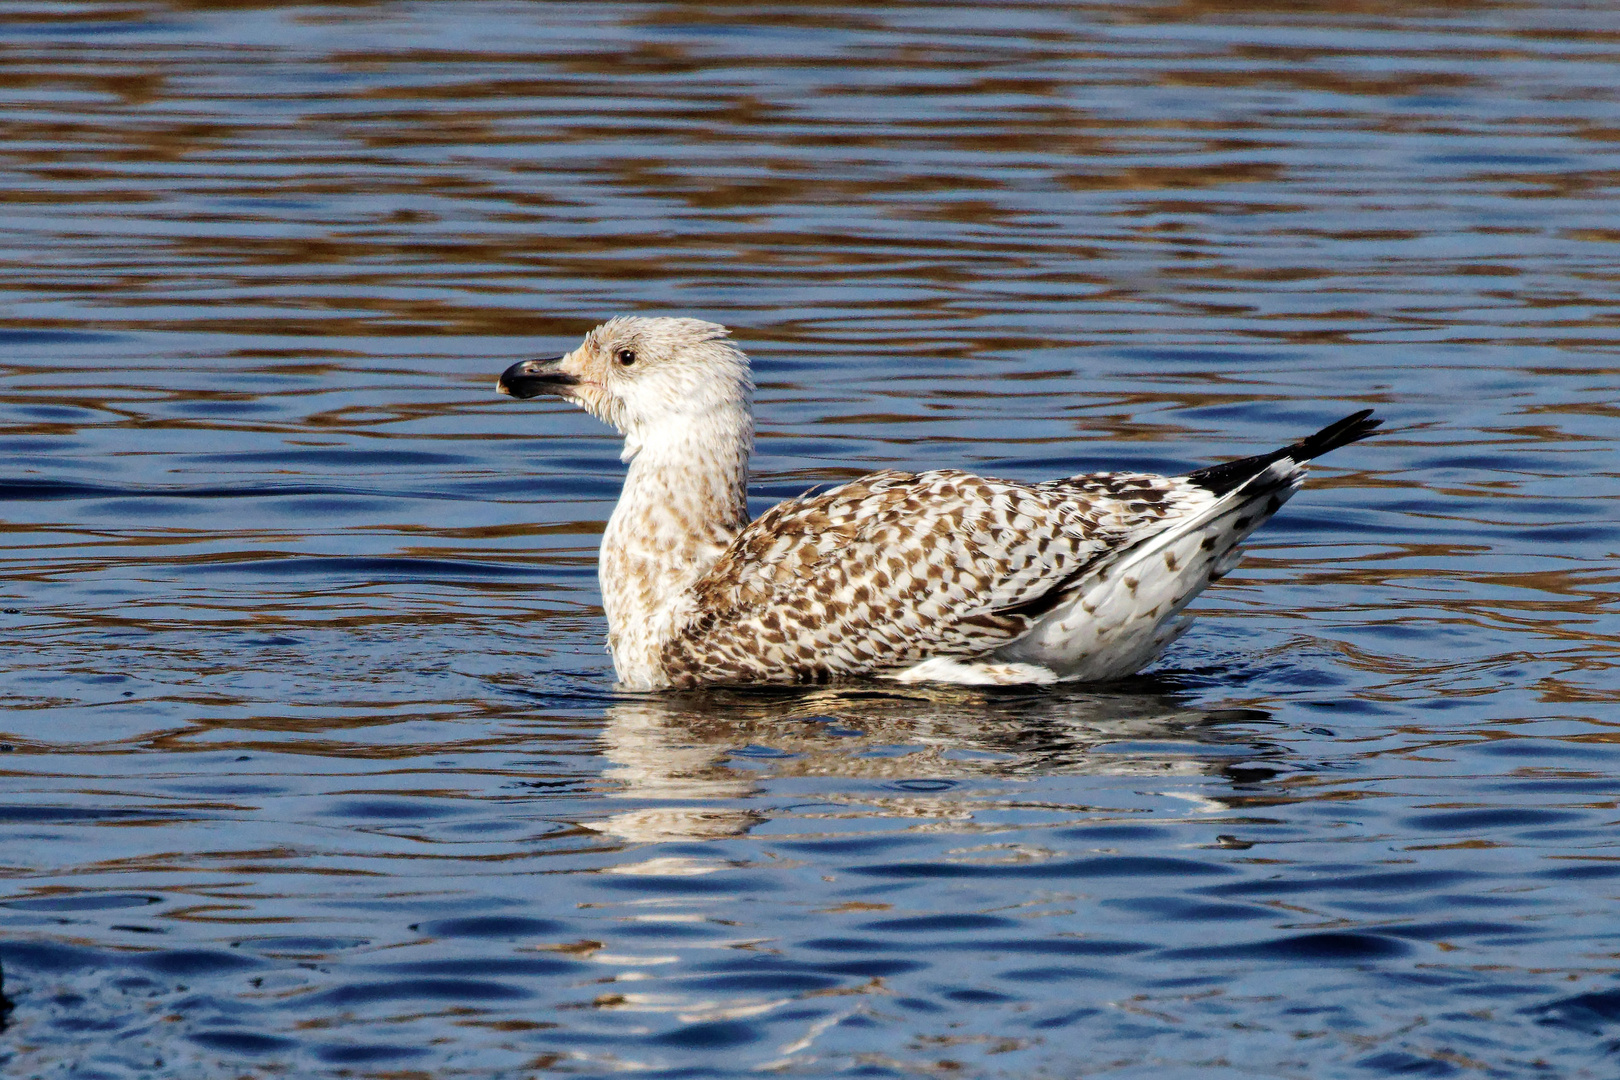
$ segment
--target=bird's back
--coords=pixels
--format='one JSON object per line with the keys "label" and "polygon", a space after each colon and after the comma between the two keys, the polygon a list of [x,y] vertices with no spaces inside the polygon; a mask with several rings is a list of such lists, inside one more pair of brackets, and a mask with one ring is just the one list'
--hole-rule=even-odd
{"label": "bird's back", "polygon": [[1124,473],[1091,474],[1028,485],[951,470],[875,473],[823,494],[782,503],[748,525],[685,596],[683,620],[659,651],[667,684],[813,682],[854,675],[986,683],[1113,679],[1130,674],[1156,657],[1188,624],[1175,618],[1192,598],[1235,565],[1238,545],[1302,485],[1310,459],[1371,435],[1380,423],[1365,409],[1283,448],[1172,478]]}
{"label": "bird's back", "polygon": [[1214,500],[1209,493],[1184,482],[1137,474],[1100,474],[1035,485],[985,478],[952,469],[920,473],[878,472],[820,495],[783,502],[749,524],[691,591],[691,617],[662,650],[664,672],[673,685],[725,682],[814,682],[847,675],[894,673],[933,657],[984,658],[1026,634],[1050,613],[1049,597],[1109,553],[1136,544]]}

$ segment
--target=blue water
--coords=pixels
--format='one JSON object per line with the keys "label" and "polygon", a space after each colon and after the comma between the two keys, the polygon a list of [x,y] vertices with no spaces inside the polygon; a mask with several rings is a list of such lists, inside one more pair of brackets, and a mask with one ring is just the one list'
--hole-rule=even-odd
{"label": "blue water", "polygon": [[[0,961],[12,1006],[0,1043],[7,1078],[791,1076],[1212,1078],[1612,1077],[1620,1067],[1620,454],[1619,15],[1577,2],[801,4],[14,2],[0,11],[0,872]],[[595,578],[595,545],[623,474],[611,433],[568,407],[496,396],[495,374],[620,312],[692,314],[732,325],[760,380],[755,506],[877,467],[959,466],[1029,480],[1111,466],[1178,472],[1275,446],[1363,406],[1387,418],[1387,434],[1328,456],[1232,575],[1197,601],[1200,623],[1153,669],[1124,685],[995,692],[857,685],[806,692],[614,693]]]}

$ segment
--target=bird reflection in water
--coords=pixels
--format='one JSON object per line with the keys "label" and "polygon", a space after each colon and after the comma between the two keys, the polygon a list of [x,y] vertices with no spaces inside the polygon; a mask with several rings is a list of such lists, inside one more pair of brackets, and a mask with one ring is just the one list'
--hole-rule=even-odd
{"label": "bird reflection in water", "polygon": [[[893,782],[916,794],[904,801],[914,815],[965,817],[971,812],[959,794],[925,799],[934,782],[985,779],[1009,780],[1053,775],[1202,776],[1227,772],[1240,763],[1251,778],[1258,762],[1284,752],[1258,735],[1254,726],[1272,723],[1269,712],[1251,709],[1212,709],[1190,705],[1174,683],[1142,678],[1116,688],[990,689],[944,686],[819,688],[808,692],[734,688],[623,699],[606,710],[602,737],[606,779],[621,786],[608,797],[648,804],[588,823],[592,828],[635,843],[743,835],[771,815],[756,806],[726,805],[759,796],[764,781],[791,778]],[[846,799],[846,786],[834,783],[828,793]]]}

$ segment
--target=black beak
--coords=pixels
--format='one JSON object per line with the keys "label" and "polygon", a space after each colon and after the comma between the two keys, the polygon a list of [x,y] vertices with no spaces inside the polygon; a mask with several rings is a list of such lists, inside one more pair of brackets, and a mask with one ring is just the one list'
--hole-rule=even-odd
{"label": "black beak", "polygon": [[497,391],[521,399],[531,398],[545,394],[563,395],[567,388],[577,384],[579,380],[574,376],[558,369],[558,365],[565,357],[561,355],[522,361],[512,365],[500,377],[497,384]]}

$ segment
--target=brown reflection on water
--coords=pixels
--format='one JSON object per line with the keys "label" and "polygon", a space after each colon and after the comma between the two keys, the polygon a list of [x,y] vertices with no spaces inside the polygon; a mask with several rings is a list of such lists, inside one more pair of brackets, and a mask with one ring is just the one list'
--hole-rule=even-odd
{"label": "brown reflection on water", "polygon": [[[1319,124],[1391,133],[1407,122],[1394,103],[1428,94],[1486,94],[1498,85],[1494,66],[1523,58],[1445,43],[1400,54],[1398,72],[1364,71],[1390,54],[1371,40],[1323,46],[1238,40],[1185,42],[1182,57],[1099,27],[1217,23],[1232,16],[1323,16],[1330,4],[1232,2],[1106,7],[1066,20],[1042,4],[1007,8],[1048,25],[1014,36],[974,23],[917,31],[904,15],[931,5],[900,5],[886,12],[673,3],[620,12],[586,8],[550,42],[424,49],[417,40],[357,50],[343,30],[365,5],[308,13],[333,35],[278,45],[204,46],[177,38],[123,50],[53,43],[0,56],[0,79],[31,103],[0,113],[1,161],[14,165],[0,200],[45,214],[32,225],[66,245],[52,266],[0,250],[0,283],[35,300],[74,300],[90,310],[67,317],[32,302],[7,325],[344,337],[455,335],[547,336],[574,332],[580,285],[627,286],[623,307],[667,306],[644,287],[678,265],[732,286],[762,279],[803,286],[869,282],[877,293],[899,273],[934,294],[860,299],[861,310],[901,323],[934,317],[959,326],[1001,305],[1046,305],[1057,280],[1076,286],[1067,304],[1100,313],[1118,304],[1161,313],[1163,289],[1118,286],[1149,256],[1148,278],[1194,276],[1213,293],[1179,309],[1261,339],[1309,344],[1347,342],[1392,314],[1352,305],[1313,313],[1339,327],[1297,327],[1225,284],[1320,282],[1326,291],[1356,292],[1355,279],[1398,269],[1375,264],[1203,265],[1233,224],[1150,222],[1134,237],[1114,217],[1265,218],[1270,236],[1318,233],[1309,198],[1322,193],[1327,156],[1299,136]],[[1095,87],[1289,92],[1284,121],[1248,111],[1213,119],[1193,109],[1122,117],[1093,99]],[[1613,173],[1548,165],[1534,169],[1455,169],[1454,184],[1519,197],[1582,198],[1613,185]],[[742,291],[724,302],[779,340],[851,345],[834,325],[809,322]],[[772,26],[804,28],[804,48],[782,55],[703,35],[705,27],[754,27],[766,13]],[[107,10],[98,17],[122,22],[237,8],[152,3]],[[1372,34],[1406,10],[1370,2],[1332,10]],[[1550,115],[1523,122],[1549,133],[1601,135],[1585,118]],[[1454,17],[1516,5],[1454,3],[1425,6],[1426,18]],[[1472,261],[1449,270],[1462,293],[1461,278],[1520,272]],[[1008,349],[1043,339],[1000,330],[984,347]],[[894,230],[896,221],[955,226],[932,236]],[[1587,314],[1524,326],[1607,325]],[[1580,297],[1507,297],[1572,309]],[[983,289],[985,275],[1041,287]],[[57,214],[78,206],[95,209],[76,225]],[[788,71],[809,81],[790,93],[780,79]],[[1201,200],[1150,197],[1196,189]],[[1439,325],[1400,314],[1395,326]]]}
{"label": "brown reflection on water", "polygon": [[[63,904],[1,907],[17,1070],[227,1075],[450,1072],[761,1064],[1019,1075],[1061,1074],[1097,1046],[1150,1048],[1123,1064],[1207,1072],[1212,1035],[1260,1073],[1459,1067],[1458,1046],[1509,1072],[1533,1056],[1561,1076],[1581,1070],[1544,1004],[1604,979],[1609,879],[1548,876],[1551,860],[1610,859],[1616,663],[1613,190],[1620,174],[1609,12],[1548,1],[1178,0],[1165,4],[401,4],[119,0],[114,4],[0,5],[0,450],[0,640],[10,894]],[[564,407],[524,407],[492,393],[493,375],[621,311],[690,313],[732,324],[759,372],[758,504],[877,467],[961,466],[1029,480],[1112,465],[1172,472],[1273,447],[1365,404],[1389,417],[1388,434],[1332,455],[1197,609],[1201,618],[1151,682],[1017,695],[854,686],[801,694],[613,695],[593,552],[623,469],[611,434]],[[1073,981],[1014,981],[999,930],[890,939],[827,952],[809,940],[862,930],[863,914],[1011,916],[1007,903],[1044,908],[1014,935],[1049,938]],[[377,966],[454,958],[470,976],[517,987],[514,1004],[444,997],[437,978],[370,1011],[329,1004],[377,982]],[[1268,949],[1311,930],[1378,935],[1411,921],[1445,922],[1445,943],[1402,939],[1361,960]],[[440,937],[429,921],[509,911],[565,924],[512,939]],[[249,974],[123,976],[163,955],[282,957]],[[1175,943],[1237,945],[1205,992],[1153,957]],[[1122,855],[1126,877],[998,876],[995,865]],[[540,949],[598,965],[553,975],[491,971]],[[72,972],[9,951],[22,940],[98,951]],[[288,1049],[214,1057],[221,1027],[261,1032]],[[825,966],[927,954],[928,970],[852,976]],[[1459,906],[1518,904],[1500,932],[1454,923]],[[1343,1038],[1298,1034],[1297,1000],[1342,1018]],[[1246,884],[1257,910],[1209,914],[1210,886]],[[399,1049],[398,1064],[316,1060],[344,1044]],[[892,859],[974,874],[891,876]],[[129,893],[151,911],[74,906]],[[1398,864],[1399,893],[1356,883]],[[781,961],[787,989],[744,969]],[[1143,950],[1083,955],[1112,938]]]}
{"label": "brown reflection on water", "polygon": [[1406,3],[1400,0],[1248,0],[1179,0],[1173,3],[1145,8],[1146,20],[1173,23],[1215,20],[1237,13],[1294,16],[1317,14],[1384,17],[1398,24],[1399,19],[1412,16],[1435,16],[1453,12],[1486,11],[1517,6],[1497,0],[1422,0],[1418,3]]}
{"label": "brown reflection on water", "polygon": [[[764,819],[757,810],[713,806],[713,802],[754,796],[767,781],[794,778],[952,782],[1055,775],[1192,776],[1217,774],[1235,758],[1263,757],[1268,751],[1249,728],[1269,717],[1254,710],[1214,711],[1190,707],[1169,689],[1148,684],[1138,689],[989,694],[953,687],[895,690],[877,684],[788,695],[731,691],[655,696],[609,706],[600,736],[605,764],[603,779],[622,785],[612,798],[678,803],[612,814],[591,826],[633,842],[738,834]],[[928,816],[928,805],[957,819],[971,812],[959,795],[943,798],[874,795],[853,800],[879,815]]]}

